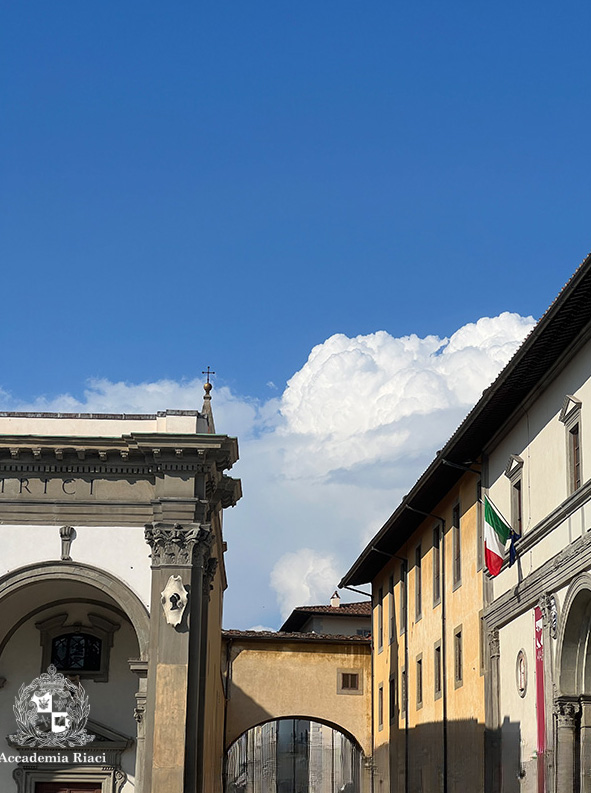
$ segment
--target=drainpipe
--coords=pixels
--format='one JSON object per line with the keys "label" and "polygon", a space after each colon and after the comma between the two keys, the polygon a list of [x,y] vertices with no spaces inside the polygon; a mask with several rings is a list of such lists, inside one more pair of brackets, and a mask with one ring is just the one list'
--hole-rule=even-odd
{"label": "drainpipe", "polygon": [[[404,709],[405,727],[405,793],[410,793],[409,784],[409,714],[408,709],[409,695],[409,648],[408,644],[409,624],[408,597],[408,559],[397,555],[386,552],[372,546],[371,550],[375,552],[391,558],[395,558],[401,561],[401,566],[404,573],[404,598],[405,630],[404,634],[405,638],[404,655],[405,682],[404,699],[403,705]],[[372,719],[373,717],[373,690],[372,692]],[[372,687],[373,685],[373,672],[372,674]],[[373,663],[373,652],[372,654],[372,665]]]}

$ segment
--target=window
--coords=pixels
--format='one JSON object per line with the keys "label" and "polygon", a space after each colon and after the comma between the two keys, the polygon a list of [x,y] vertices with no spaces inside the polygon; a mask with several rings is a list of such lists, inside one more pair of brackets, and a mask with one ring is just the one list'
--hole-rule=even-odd
{"label": "window", "polygon": [[391,723],[395,720],[397,708],[396,695],[397,691],[396,682],[396,678],[393,674],[389,680],[389,718]]}
{"label": "window", "polygon": [[440,639],[439,641],[435,643],[434,650],[434,695],[435,699],[441,698],[442,692],[442,664],[441,641]]}
{"label": "window", "polygon": [[416,658],[416,705],[417,709],[422,708],[423,702],[423,681],[422,658],[422,653]]}
{"label": "window", "polygon": [[401,562],[400,575],[400,633],[404,633],[406,631],[407,623],[407,568],[406,561]]}
{"label": "window", "polygon": [[415,620],[417,621],[421,619],[422,611],[422,583],[421,564],[422,560],[421,551],[421,545],[419,544],[416,549],[415,554]]}
{"label": "window", "polygon": [[371,630],[369,629],[357,629],[356,631],[356,635],[361,636],[365,638],[369,638],[371,635]]}
{"label": "window", "polygon": [[463,683],[463,650],[462,627],[460,626],[454,630],[454,674],[455,688],[460,687]]}
{"label": "window", "polygon": [[342,673],[341,686],[343,690],[358,690],[359,686],[359,677],[357,673]]}
{"label": "window", "polygon": [[581,444],[580,440],[581,430],[581,416],[582,402],[576,397],[572,395],[566,395],[564,399],[562,408],[558,419],[564,424],[566,429],[567,453],[567,483],[569,495],[575,492],[580,488],[582,481],[581,456]]}
{"label": "window", "polygon": [[435,606],[440,603],[441,599],[441,534],[440,527],[438,524],[433,530],[433,605]]}
{"label": "window", "polygon": [[452,515],[453,557],[453,588],[455,589],[461,585],[461,537],[460,514],[460,506],[458,502],[453,508]]}
{"label": "window", "polygon": [[383,589],[381,586],[378,591],[377,614],[377,642],[378,652],[381,652],[383,648]]}
{"label": "window", "polygon": [[390,574],[389,581],[388,589],[389,597],[389,644],[394,640],[395,632],[395,613],[394,590],[394,576]]}
{"label": "window", "polygon": [[580,442],[580,430],[578,422],[569,429],[569,458],[570,480],[570,492],[572,493],[579,489],[581,485],[581,465]]}
{"label": "window", "polygon": [[512,513],[511,522],[513,530],[520,536],[522,536],[522,481],[520,477],[512,483],[512,489],[511,493],[512,497],[511,502],[511,511]]}
{"label": "window", "polygon": [[379,730],[383,729],[384,711],[383,684],[380,684],[378,690],[378,728]]}
{"label": "window", "polygon": [[78,672],[83,671],[100,671],[102,641],[97,637],[83,633],[70,633],[52,639],[51,662],[58,671]]}
{"label": "window", "polygon": [[363,679],[361,670],[353,668],[339,668],[337,671],[337,694],[354,695],[361,695],[363,692]]}
{"label": "window", "polygon": [[63,673],[76,675],[83,679],[88,679],[98,682],[108,682],[110,650],[113,645],[114,635],[120,626],[102,614],[92,613],[86,614],[83,622],[70,622],[70,616],[66,613],[55,615],[35,624],[41,635],[40,642],[42,647],[41,672],[45,672],[51,663]]}

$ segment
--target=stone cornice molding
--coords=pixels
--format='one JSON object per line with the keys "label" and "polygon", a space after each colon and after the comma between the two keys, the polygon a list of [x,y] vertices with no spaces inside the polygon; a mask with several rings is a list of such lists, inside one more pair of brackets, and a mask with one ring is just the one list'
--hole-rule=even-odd
{"label": "stone cornice molding", "polygon": [[519,584],[494,600],[485,610],[484,615],[489,628],[500,628],[512,621],[515,617],[538,604],[539,599],[546,591],[554,592],[566,585],[583,570],[591,567],[591,532],[573,542],[530,574]]}
{"label": "stone cornice molding", "polygon": [[151,549],[152,567],[188,567],[194,564],[203,565],[209,556],[213,539],[209,524],[193,524],[185,527],[180,524],[169,524],[158,522],[145,525],[145,538]]}
{"label": "stone cornice molding", "polygon": [[[584,484],[534,527],[523,536],[516,541],[516,547],[518,554],[523,554],[533,547],[556,527],[562,523],[582,506],[587,502],[591,500],[591,479]],[[502,570],[505,570],[509,565],[508,557],[503,563]]]}

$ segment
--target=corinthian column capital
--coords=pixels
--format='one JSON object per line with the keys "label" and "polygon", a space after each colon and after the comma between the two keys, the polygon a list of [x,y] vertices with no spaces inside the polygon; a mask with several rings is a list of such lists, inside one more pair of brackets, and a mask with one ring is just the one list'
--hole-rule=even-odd
{"label": "corinthian column capital", "polygon": [[154,522],[145,526],[145,538],[151,549],[152,567],[187,567],[193,565],[194,557],[198,555],[200,564],[209,557],[212,541],[210,526],[205,524],[190,524],[186,526],[159,522]]}

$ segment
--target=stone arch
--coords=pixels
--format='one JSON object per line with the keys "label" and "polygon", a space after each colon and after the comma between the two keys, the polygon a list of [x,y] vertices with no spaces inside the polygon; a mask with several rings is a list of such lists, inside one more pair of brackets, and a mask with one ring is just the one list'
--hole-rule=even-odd
{"label": "stone arch", "polygon": [[[150,627],[148,610],[138,597],[125,583],[108,571],[84,563],[62,561],[60,562],[41,562],[16,569],[0,578],[0,608],[11,597],[26,588],[56,580],[87,585],[100,591],[114,601],[130,621],[135,631],[138,643],[140,657],[143,661],[148,659]],[[0,648],[4,643],[9,631],[4,631],[4,635],[0,636]]]}
{"label": "stone arch", "polygon": [[304,716],[293,715],[270,719],[249,727],[230,744],[225,755],[225,790],[229,793],[241,793],[246,789],[273,791],[320,790],[328,789],[358,793],[368,786],[363,782],[368,770],[364,766],[364,753],[358,741],[335,723]]}
{"label": "stone arch", "polygon": [[226,747],[226,752],[246,733],[250,730],[256,727],[260,727],[267,723],[290,720],[300,720],[313,722],[324,725],[345,736],[358,749],[362,756],[364,756],[364,751],[362,746],[358,739],[349,731],[338,723],[316,716],[297,714],[285,715],[267,718],[252,724],[245,728],[242,733],[231,740]]}
{"label": "stone arch", "polygon": [[558,692],[560,696],[575,697],[584,694],[591,694],[591,574],[582,572],[570,585],[565,599],[558,638],[557,653],[559,667]]}

